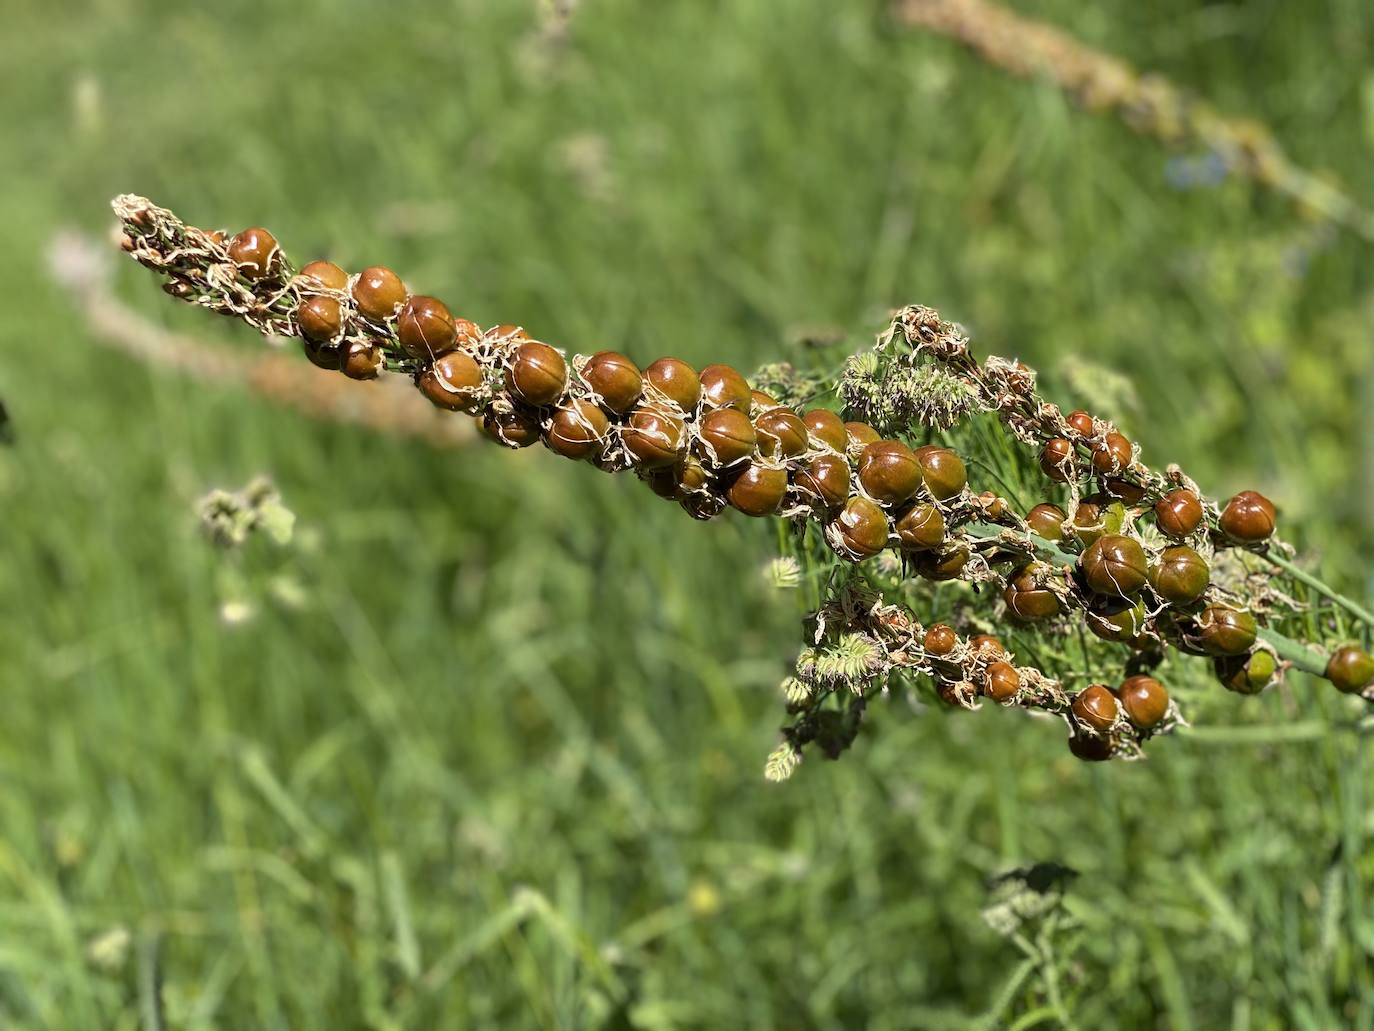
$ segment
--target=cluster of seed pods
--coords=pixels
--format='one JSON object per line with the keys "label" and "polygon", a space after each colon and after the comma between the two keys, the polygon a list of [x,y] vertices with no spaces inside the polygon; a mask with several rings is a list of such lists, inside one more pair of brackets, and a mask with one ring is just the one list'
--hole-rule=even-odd
{"label": "cluster of seed pods", "polygon": [[[434,297],[412,293],[396,273],[377,265],[353,274],[326,260],[292,269],[271,233],[258,227],[233,235],[193,228],[142,198],[123,196],[113,203],[122,223],[121,246],[142,264],[168,277],[164,290],[180,299],[244,320],[263,333],[299,337],[311,363],[356,379],[373,379],[385,371],[405,373],[435,406],[475,417],[486,436],[510,448],[542,444],[559,455],[609,471],[633,470],[655,494],[675,501],[696,519],[710,519],[729,507],[750,516],[780,515],[821,525],[826,543],[842,558],[856,562],[895,548],[907,570],[930,580],[966,579],[998,584],[1010,619],[1033,624],[1080,610],[1093,634],[1149,653],[1167,645],[1214,657],[1224,684],[1250,694],[1268,684],[1281,667],[1251,608],[1211,581],[1208,557],[1223,547],[1261,548],[1272,542],[1274,506],[1253,491],[1238,495],[1218,512],[1177,469],[1162,477],[1137,462],[1133,445],[1110,424],[1081,411],[1066,416],[1034,394],[1034,373],[1016,361],[974,362],[962,335],[929,308],[904,308],[886,336],[964,375],[1017,439],[1038,449],[1045,476],[1069,487],[1069,509],[1042,503],[1021,519],[995,493],[970,491],[963,459],[947,446],[911,447],[823,408],[797,412],[756,390],[729,365],[693,366],[669,356],[642,367],[615,351],[569,357],[511,324],[482,330]],[[1160,721],[1145,726],[1122,709],[1123,695],[1088,689],[1054,709],[1069,714],[1075,755],[1116,754],[1131,754]],[[1033,680],[978,668],[958,679],[936,661],[929,670],[947,701],[968,706],[974,696],[1043,708]],[[1361,691],[1374,679],[1374,659],[1350,647],[1332,655],[1326,673],[1342,690]],[[1162,708],[1169,709],[1167,692],[1149,677]],[[1085,477],[1102,488],[1084,497]]]}

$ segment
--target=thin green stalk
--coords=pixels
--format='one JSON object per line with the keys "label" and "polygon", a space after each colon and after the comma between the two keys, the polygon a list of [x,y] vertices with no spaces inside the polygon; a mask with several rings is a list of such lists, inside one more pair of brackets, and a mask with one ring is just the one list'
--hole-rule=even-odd
{"label": "thin green stalk", "polygon": [[1272,564],[1278,567],[1341,607],[1369,627],[1374,627],[1374,614],[1350,598],[1337,592],[1320,580],[1300,568],[1288,560],[1271,551],[1263,552],[1263,557]]}

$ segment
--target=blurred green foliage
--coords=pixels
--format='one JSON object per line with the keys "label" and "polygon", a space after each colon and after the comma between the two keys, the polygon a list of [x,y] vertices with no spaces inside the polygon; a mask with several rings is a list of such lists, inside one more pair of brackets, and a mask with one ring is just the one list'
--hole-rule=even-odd
{"label": "blurred green foliage", "polygon": [[[1355,705],[1301,678],[1258,700],[1230,697],[1189,665],[1170,670],[1197,729],[1154,747],[1147,763],[1091,769],[1069,758],[1058,727],[997,710],[971,715],[875,704],[868,731],[841,763],[807,762],[785,786],[765,786],[760,770],[779,718],[777,684],[798,649],[796,594],[771,591],[761,574],[775,530],[737,518],[697,526],[626,477],[603,477],[539,452],[435,452],[312,422],[236,392],[194,387],[101,350],[43,269],[46,245],[61,226],[104,231],[110,195],[136,190],[204,225],[268,224],[295,257],[391,265],[477,322],[519,321],[564,347],[755,364],[784,359],[805,326],[878,331],[890,306],[919,300],[968,325],[980,352],[1015,354],[1046,371],[1048,393],[1116,415],[1153,465],[1178,460],[1216,493],[1262,488],[1340,586],[1370,592],[1372,276],[1368,244],[1322,230],[1244,182],[1175,189],[1161,151],[1110,120],[1076,114],[1052,88],[1014,82],[942,40],[897,32],[876,0],[660,3],[582,0],[564,38],[541,29],[541,6],[513,0],[171,4],[142,0],[10,0],[0,41],[3,397],[17,439],[0,453],[1,575],[0,1022],[9,1027],[874,1027],[1369,1027],[1374,1021],[1371,759]],[[1216,5],[1051,2],[1036,12],[1273,128],[1296,159],[1339,176],[1369,203],[1373,11],[1364,0]],[[255,619],[223,621],[224,555],[196,527],[196,499],[266,473],[296,516],[289,601],[266,591]],[[128,262],[119,292],[157,321],[254,348],[259,341],[169,302]]]}

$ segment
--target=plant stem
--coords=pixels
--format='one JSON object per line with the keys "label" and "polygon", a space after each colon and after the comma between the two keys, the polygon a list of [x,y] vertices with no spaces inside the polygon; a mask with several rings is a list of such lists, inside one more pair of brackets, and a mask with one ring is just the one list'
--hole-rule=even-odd
{"label": "plant stem", "polygon": [[1350,598],[1337,592],[1323,582],[1286,559],[1267,550],[1263,555],[1266,560],[1288,573],[1296,579],[1310,587],[1357,618],[1368,626],[1374,627],[1374,614]]}

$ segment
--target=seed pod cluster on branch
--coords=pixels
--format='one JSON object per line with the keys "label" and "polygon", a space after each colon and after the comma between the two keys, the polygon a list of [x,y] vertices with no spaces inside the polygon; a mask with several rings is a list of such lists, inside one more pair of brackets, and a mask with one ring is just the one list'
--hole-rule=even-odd
{"label": "seed pod cluster on branch", "polygon": [[[413,293],[395,272],[377,265],[352,274],[330,262],[313,261],[296,271],[267,229],[253,228],[234,235],[197,229],[139,197],[116,198],[124,251],[166,278],[170,295],[245,321],[261,332],[300,338],[311,363],[358,380],[405,374],[434,406],[474,417],[488,438],[513,449],[540,443],[558,455],[612,472],[633,471],[656,495],[673,500],[695,519],[711,519],[730,507],[748,516],[784,516],[803,537],[813,528],[847,576],[834,577],[831,598],[817,608],[819,624],[855,626],[846,641],[875,641],[870,682],[902,670],[929,677],[943,699],[966,708],[979,696],[1054,712],[1068,719],[1074,753],[1085,758],[1137,755],[1145,737],[1181,722],[1164,693],[1168,719],[1134,722],[1120,690],[1070,695],[1045,676],[955,641],[949,659],[912,644],[918,625],[904,610],[875,603],[862,612],[853,601],[874,556],[895,584],[915,578],[992,585],[1001,596],[1007,623],[1061,635],[1078,624],[1105,641],[1125,644],[1136,676],[1159,664],[1168,648],[1215,658],[1219,678],[1231,689],[1250,694],[1292,665],[1329,677],[1346,691],[1370,692],[1367,655],[1352,646],[1327,658],[1276,629],[1297,605],[1253,567],[1265,558],[1285,563],[1291,550],[1277,539],[1275,506],[1251,490],[1218,507],[1175,466],[1160,474],[1141,463],[1136,446],[1109,421],[1080,410],[1066,415],[1035,393],[1035,374],[1022,363],[996,358],[976,363],[961,332],[930,309],[916,306],[899,311],[873,351],[847,364],[837,390],[851,414],[869,415],[876,422],[850,420],[826,408],[796,409],[755,388],[736,369],[715,363],[699,369],[667,356],[642,367],[616,350],[571,356],[510,324],[483,330],[435,297]],[[1005,497],[971,488],[965,458],[950,447],[913,439],[981,414],[993,414],[1068,504],[1043,501],[1021,518]],[[828,752],[858,725],[862,704],[836,708],[836,691],[815,689],[785,735],[790,748],[815,740]],[[800,670],[796,682],[823,689]],[[861,704],[871,690],[850,690]]]}

